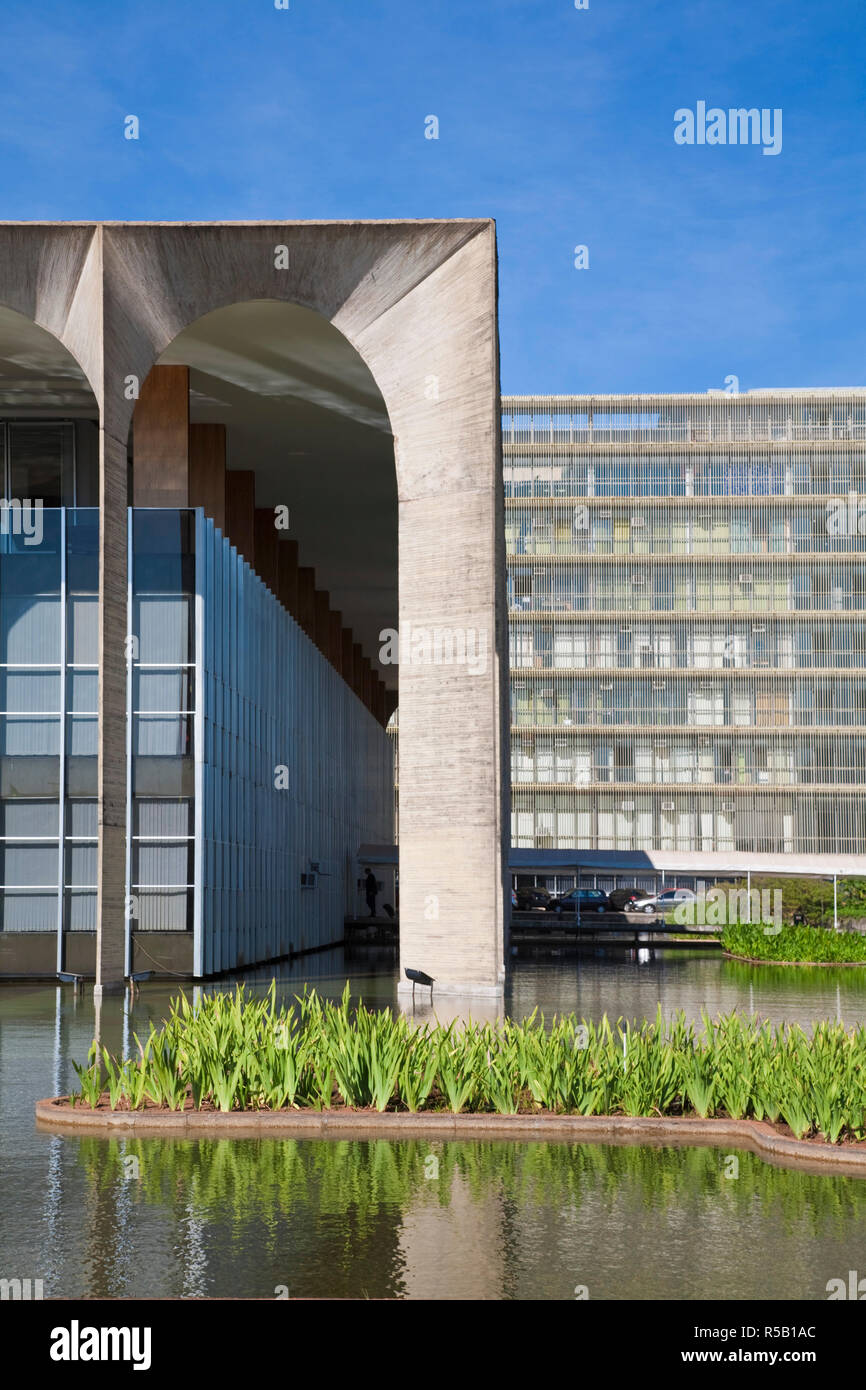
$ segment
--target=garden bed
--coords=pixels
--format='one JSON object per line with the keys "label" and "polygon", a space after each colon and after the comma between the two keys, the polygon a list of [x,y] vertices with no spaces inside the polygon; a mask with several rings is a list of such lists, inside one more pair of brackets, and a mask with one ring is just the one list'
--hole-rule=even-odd
{"label": "garden bed", "polygon": [[866,966],[866,938],[858,933],[842,932],[802,925],[782,925],[779,931],[770,933],[764,926],[756,924],[740,924],[725,927],[721,940],[726,955],[755,964],[838,966]]}
{"label": "garden bed", "polygon": [[641,1023],[580,1021],[573,1015],[546,1021],[536,1013],[521,1023],[422,1025],[384,1010],[349,1009],[348,985],[339,1005],[306,993],[287,1010],[276,1006],[274,986],[265,999],[248,999],[243,992],[205,996],[194,1008],[184,996],[173,1002],[169,1019],[122,1062],[93,1046],[87,1066],[75,1064],[82,1090],[64,1101],[40,1102],[40,1116],[62,1123],[191,1125],[258,1122],[327,1127],[338,1117],[407,1127],[419,1121],[449,1127],[466,1116],[476,1127],[515,1132],[520,1125],[632,1124],[639,1121],[757,1123],[793,1140],[859,1145],[866,1141],[866,1030],[825,1021],[808,1034],[796,1025],[775,1026],[733,1014],[696,1025],[679,1015]]}

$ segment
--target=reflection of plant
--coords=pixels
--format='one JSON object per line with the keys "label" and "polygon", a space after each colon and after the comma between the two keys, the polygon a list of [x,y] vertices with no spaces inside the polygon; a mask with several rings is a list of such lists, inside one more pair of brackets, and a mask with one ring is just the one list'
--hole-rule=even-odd
{"label": "reflection of plant", "polygon": [[[244,1225],[305,1214],[328,1231],[350,1214],[354,1240],[377,1240],[382,1213],[406,1213],[421,1202],[449,1206],[456,1181],[479,1204],[502,1194],[521,1209],[580,1208],[590,1199],[624,1203],[639,1219],[642,1211],[675,1208],[697,1215],[704,1204],[717,1213],[720,1202],[752,1223],[757,1206],[762,1217],[779,1225],[807,1221],[812,1234],[851,1234],[852,1223],[866,1221],[866,1184],[845,1178],[774,1168],[747,1151],[739,1152],[739,1179],[733,1183],[721,1181],[722,1155],[715,1149],[498,1141],[448,1141],[436,1145],[440,1179],[430,1183],[424,1176],[430,1141],[188,1140],[86,1138],[78,1141],[79,1160],[94,1190],[205,1220],[222,1224],[240,1240]],[[139,1159],[140,1182],[124,1181],[122,1159],[132,1156]]]}
{"label": "reflection of plant", "polygon": [[242,993],[212,996],[193,1009],[183,997],[173,1004],[168,1022],[138,1045],[139,1058],[122,1063],[91,1048],[89,1067],[77,1067],[83,1102],[95,1108],[107,1081],[110,1106],[137,1108],[146,1102],[175,1111],[185,1106],[247,1111],[339,1105],[363,1107],[510,1113],[544,1110],[561,1114],[646,1116],[691,1114],[785,1121],[798,1138],[815,1132],[834,1144],[843,1138],[866,1139],[866,1028],[824,1022],[809,1036],[796,1025],[773,1026],[733,1014],[713,1020],[705,1012],[698,1027],[681,1013],[666,1021],[659,1007],[653,1022],[579,1023],[574,1016],[554,1018],[549,1026],[537,1012],[523,1022],[422,1028],[387,1011],[350,1010],[348,986],[339,1004],[323,1002],[314,994],[304,994],[290,1010],[276,1009],[274,986],[264,1000],[250,1000]]}

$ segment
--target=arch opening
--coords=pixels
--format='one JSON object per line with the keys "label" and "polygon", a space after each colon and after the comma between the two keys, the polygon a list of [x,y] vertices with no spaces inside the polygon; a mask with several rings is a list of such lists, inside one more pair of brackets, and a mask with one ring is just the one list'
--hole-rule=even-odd
{"label": "arch opening", "polygon": [[[397,629],[397,489],[393,441],[382,395],[359,353],[327,319],[308,309],[278,301],[248,301],[213,310],[179,333],[142,383],[129,434],[133,632],[140,648],[133,653],[130,890],[151,928],[193,929],[198,975],[343,939],[345,919],[368,912],[359,846],[394,843],[392,741],[384,731],[397,700],[397,666],[381,660],[383,631]],[[253,891],[220,887],[227,849],[245,862]],[[379,874],[376,910],[393,917],[397,899],[391,868]],[[228,718],[213,691],[214,680],[232,696]],[[264,679],[253,644],[259,644],[277,683]],[[238,771],[220,735],[236,741]],[[166,834],[162,844],[147,835],[147,823]],[[224,586],[240,586],[236,602],[225,600]]]}

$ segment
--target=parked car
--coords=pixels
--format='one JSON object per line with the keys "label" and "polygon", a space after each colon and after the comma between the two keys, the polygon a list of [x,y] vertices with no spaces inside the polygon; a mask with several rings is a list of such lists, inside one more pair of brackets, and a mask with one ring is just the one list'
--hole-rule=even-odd
{"label": "parked car", "polygon": [[608,895],[603,891],[596,889],[574,889],[555,898],[548,905],[546,910],[559,914],[570,912],[576,912],[579,904],[581,914],[588,913],[604,913],[610,910]]}
{"label": "parked car", "polygon": [[636,888],[615,889],[608,895],[612,911],[620,911],[633,912],[642,910],[644,902],[652,896],[647,890]]}
{"label": "parked car", "polygon": [[529,911],[546,910],[552,899],[552,895],[545,889],[541,887],[518,887],[517,892],[517,906],[520,910]]}
{"label": "parked car", "polygon": [[695,892],[686,888],[678,888],[665,891],[659,894],[650,896],[640,903],[638,910],[644,913],[662,915],[667,911],[673,910],[682,902],[696,901],[697,897]]}

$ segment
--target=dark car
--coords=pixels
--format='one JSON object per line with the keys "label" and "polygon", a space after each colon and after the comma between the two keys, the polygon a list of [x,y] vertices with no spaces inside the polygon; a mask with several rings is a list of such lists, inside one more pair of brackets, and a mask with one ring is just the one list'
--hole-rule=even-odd
{"label": "dark car", "polygon": [[610,907],[612,911],[624,912],[640,911],[642,903],[651,896],[647,890],[636,888],[623,888],[612,891],[609,895]]}
{"label": "dark car", "polygon": [[579,904],[580,914],[589,913],[604,913],[610,911],[609,899],[606,893],[597,889],[575,889],[554,899],[548,905],[547,910],[559,914],[576,912]]}
{"label": "dark car", "polygon": [[539,887],[517,887],[517,906],[519,910],[527,911],[538,910],[546,910],[552,900],[552,896],[546,889]]}

